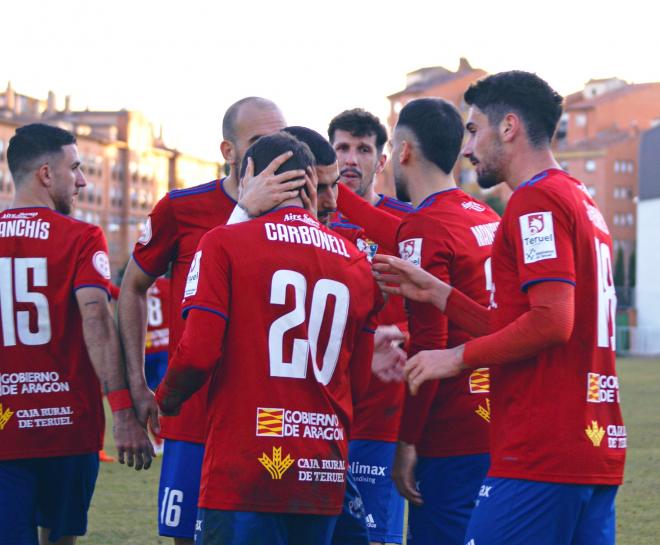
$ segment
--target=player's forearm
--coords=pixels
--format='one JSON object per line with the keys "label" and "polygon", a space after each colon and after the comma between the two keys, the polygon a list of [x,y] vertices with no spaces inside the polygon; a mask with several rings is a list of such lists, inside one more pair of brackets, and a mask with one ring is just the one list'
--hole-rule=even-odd
{"label": "player's forearm", "polygon": [[433,380],[422,385],[417,395],[413,396],[406,392],[399,431],[399,440],[411,444],[417,444],[421,438],[424,429],[439,385],[439,380]]}
{"label": "player's forearm", "polygon": [[144,354],[146,331],[146,295],[122,288],[118,310],[120,334],[125,358],[128,379],[131,386],[144,386],[146,382],[144,374]]}
{"label": "player's forearm", "polygon": [[520,316],[501,330],[489,335],[466,342],[463,358],[464,365],[471,368],[501,364],[527,359],[535,356],[546,350],[565,343],[571,338],[574,325],[574,287],[556,282],[548,282],[530,288],[530,310]]}
{"label": "player's forearm", "polygon": [[474,301],[457,289],[451,289],[445,303],[445,314],[449,319],[453,323],[461,329],[474,337],[480,337],[488,334],[492,332],[491,318],[492,314],[487,308]]}
{"label": "player's forearm", "polygon": [[[105,393],[126,388],[126,380],[121,362],[121,353],[117,331],[107,303],[88,303],[88,308],[82,322],[84,340],[90,359]],[[94,305],[98,305],[96,309],[90,308]]]}
{"label": "player's forearm", "polygon": [[337,203],[338,209],[352,221],[358,223],[364,230],[366,234],[385,249],[387,252],[395,254],[397,249],[396,235],[401,222],[400,218],[378,209],[346,187],[342,184],[338,184],[339,188]]}

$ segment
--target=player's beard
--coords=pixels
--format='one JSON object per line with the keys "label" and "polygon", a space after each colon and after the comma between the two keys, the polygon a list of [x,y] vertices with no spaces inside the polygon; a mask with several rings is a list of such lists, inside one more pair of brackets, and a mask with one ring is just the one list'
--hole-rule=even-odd
{"label": "player's beard", "polygon": [[493,145],[489,153],[484,155],[480,158],[473,154],[470,160],[477,161],[475,168],[477,172],[477,183],[482,189],[487,189],[495,186],[506,180],[504,164],[505,163],[503,145],[497,136],[493,141]]}
{"label": "player's beard", "polygon": [[68,197],[65,195],[55,195],[53,199],[54,208],[58,212],[64,215],[70,215],[72,210],[73,204],[73,197]]}
{"label": "player's beard", "polygon": [[403,175],[399,170],[400,167],[393,167],[394,174],[396,195],[397,199],[403,202],[411,202],[411,200],[408,188],[408,183],[406,179]]}

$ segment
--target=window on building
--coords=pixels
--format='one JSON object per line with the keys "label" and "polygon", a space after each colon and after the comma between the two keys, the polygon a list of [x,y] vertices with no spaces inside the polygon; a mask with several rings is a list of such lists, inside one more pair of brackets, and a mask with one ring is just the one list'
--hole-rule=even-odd
{"label": "window on building", "polygon": [[619,173],[621,169],[621,165],[619,161],[618,160],[614,162],[614,171],[615,173]]}
{"label": "window on building", "polygon": [[635,225],[634,224],[634,214],[629,212],[626,216],[626,225],[631,226]]}
{"label": "window on building", "polygon": [[585,171],[588,172],[595,172],[596,168],[596,161],[594,160],[589,160],[585,161]]}
{"label": "window on building", "polygon": [[581,128],[586,126],[587,122],[587,118],[586,114],[582,113],[580,113],[575,116],[575,120],[576,126]]}

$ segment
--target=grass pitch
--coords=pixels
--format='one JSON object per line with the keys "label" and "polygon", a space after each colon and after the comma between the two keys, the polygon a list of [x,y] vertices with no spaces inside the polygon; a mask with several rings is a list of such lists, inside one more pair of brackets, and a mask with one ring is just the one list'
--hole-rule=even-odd
{"label": "grass pitch", "polygon": [[[625,482],[619,492],[617,500],[618,522],[617,545],[655,545],[660,543],[660,359],[645,359],[623,358],[617,362],[620,380],[622,404],[628,436],[628,446]],[[171,544],[173,540],[157,536],[157,492],[161,461],[159,457],[149,470],[137,472],[117,463],[102,464],[90,513],[88,534],[77,542],[84,545],[144,545]],[[106,438],[106,449],[108,453],[116,455],[109,422]]]}

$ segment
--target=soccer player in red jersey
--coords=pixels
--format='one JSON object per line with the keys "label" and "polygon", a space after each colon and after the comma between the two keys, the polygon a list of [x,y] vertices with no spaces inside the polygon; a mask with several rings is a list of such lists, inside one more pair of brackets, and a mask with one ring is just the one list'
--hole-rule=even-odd
{"label": "soccer player in red jersey", "polygon": [[62,129],[40,123],[19,128],[8,144],[7,158],[16,189],[13,205],[0,216],[0,437],[0,545],[70,544],[86,532],[88,510],[98,471],[104,421],[101,386],[108,395],[113,412],[113,429],[120,460],[138,469],[150,467],[152,452],[147,436],[135,417],[123,374],[118,337],[108,305],[110,271],[105,238],[100,228],[68,217],[75,196],[85,185],[74,135]]}
{"label": "soccer player in red jersey", "polygon": [[[353,400],[362,396],[369,382],[373,330],[369,330],[369,316],[380,300],[378,288],[367,274],[369,267],[364,255],[308,214],[298,197],[253,221],[215,229],[202,238],[188,277],[183,305],[187,318],[183,338],[156,396],[163,413],[172,414],[211,375],[207,445],[201,482],[199,526],[196,535],[197,544],[236,543],[292,544],[299,543],[329,544],[337,514],[341,510],[347,461],[347,439],[351,425]],[[309,148],[290,135],[282,132],[259,139],[248,151],[257,174],[275,157],[288,149],[294,153],[281,170],[302,170],[314,164]]]}
{"label": "soccer player in red jersey", "polygon": [[[392,138],[392,164],[398,196],[410,201],[417,208],[402,220],[397,234],[400,257],[462,291],[486,309],[489,303],[490,259],[492,241],[500,217],[491,209],[458,188],[451,174],[459,154],[463,137],[463,120],[454,106],[440,98],[424,98],[411,101],[401,110]],[[488,368],[465,370],[456,377],[427,383],[416,396],[406,395],[399,434],[393,477],[399,490],[411,503],[409,522],[412,537],[416,545],[462,545],[473,504],[489,465],[489,431]],[[423,350],[447,348],[463,344],[471,336],[452,323],[433,305],[408,301],[410,341],[408,352],[409,358]]]}
{"label": "soccer player in red jersey", "polygon": [[615,362],[614,329],[616,302],[611,263],[611,236],[602,215],[583,184],[559,169],[549,145],[561,113],[561,97],[543,80],[531,73],[515,71],[492,75],[470,86],[464,99],[471,107],[466,127],[469,135],[462,153],[475,164],[480,185],[486,188],[504,181],[514,190],[494,239],[492,257],[493,286],[490,311],[485,311],[458,290],[402,262],[377,265],[382,281],[402,280],[401,286],[390,291],[435,304],[464,329],[480,337],[448,350],[421,352],[405,367],[411,390],[415,393],[426,380],[456,376],[460,371],[491,365],[491,467],[480,493],[464,540],[471,545],[578,544],[611,545],[615,539],[614,499],[623,474],[627,433],[621,417]]}
{"label": "soccer player in red jersey", "polygon": [[[374,376],[371,382],[368,393],[355,409],[355,426],[351,437],[350,456],[352,473],[364,501],[371,543],[402,543],[404,500],[398,493],[390,477],[404,395],[404,386],[398,382],[385,382]],[[354,109],[340,113],[329,123],[328,134],[336,154],[340,175],[339,191],[345,193],[353,192],[376,208],[402,218],[413,209],[407,204],[387,196],[377,194],[374,189],[375,176],[383,169],[386,159],[383,149],[387,139],[387,132],[376,116],[362,109]],[[373,255],[377,252],[396,253],[396,244],[376,245],[369,230],[362,231],[361,217],[346,217],[342,215],[330,225],[334,230],[352,230],[354,241]],[[378,324],[384,326],[398,324],[405,330],[406,317],[400,297],[392,297],[378,317]],[[344,544],[348,538],[335,541],[336,545]],[[360,236],[359,232],[366,232],[367,237]]]}
{"label": "soccer player in red jersey", "polygon": [[[132,395],[142,421],[151,420],[152,428],[166,439],[159,492],[159,534],[175,538],[176,544],[191,544],[193,540],[206,421],[206,388],[202,389],[185,407],[179,416],[162,418],[162,430],[158,429],[157,411],[152,394],[145,383],[144,366],[145,328],[147,321],[146,293],[150,285],[172,265],[170,321],[170,356],[180,340],[183,324],[180,309],[186,277],[201,237],[209,230],[227,221],[238,199],[240,166],[242,158],[249,146],[260,137],[281,129],[285,124],[282,114],[276,105],[264,98],[250,97],[239,101],[228,109],[223,120],[223,138],[220,149],[230,168],[230,174],[225,178],[190,188],[171,191],[159,201],[150,215],[144,232],[137,243],[123,279],[119,304],[119,325],[126,356]],[[282,176],[271,177],[275,183],[270,185],[281,192],[299,187],[300,182],[280,184],[293,176],[288,172]]]}

